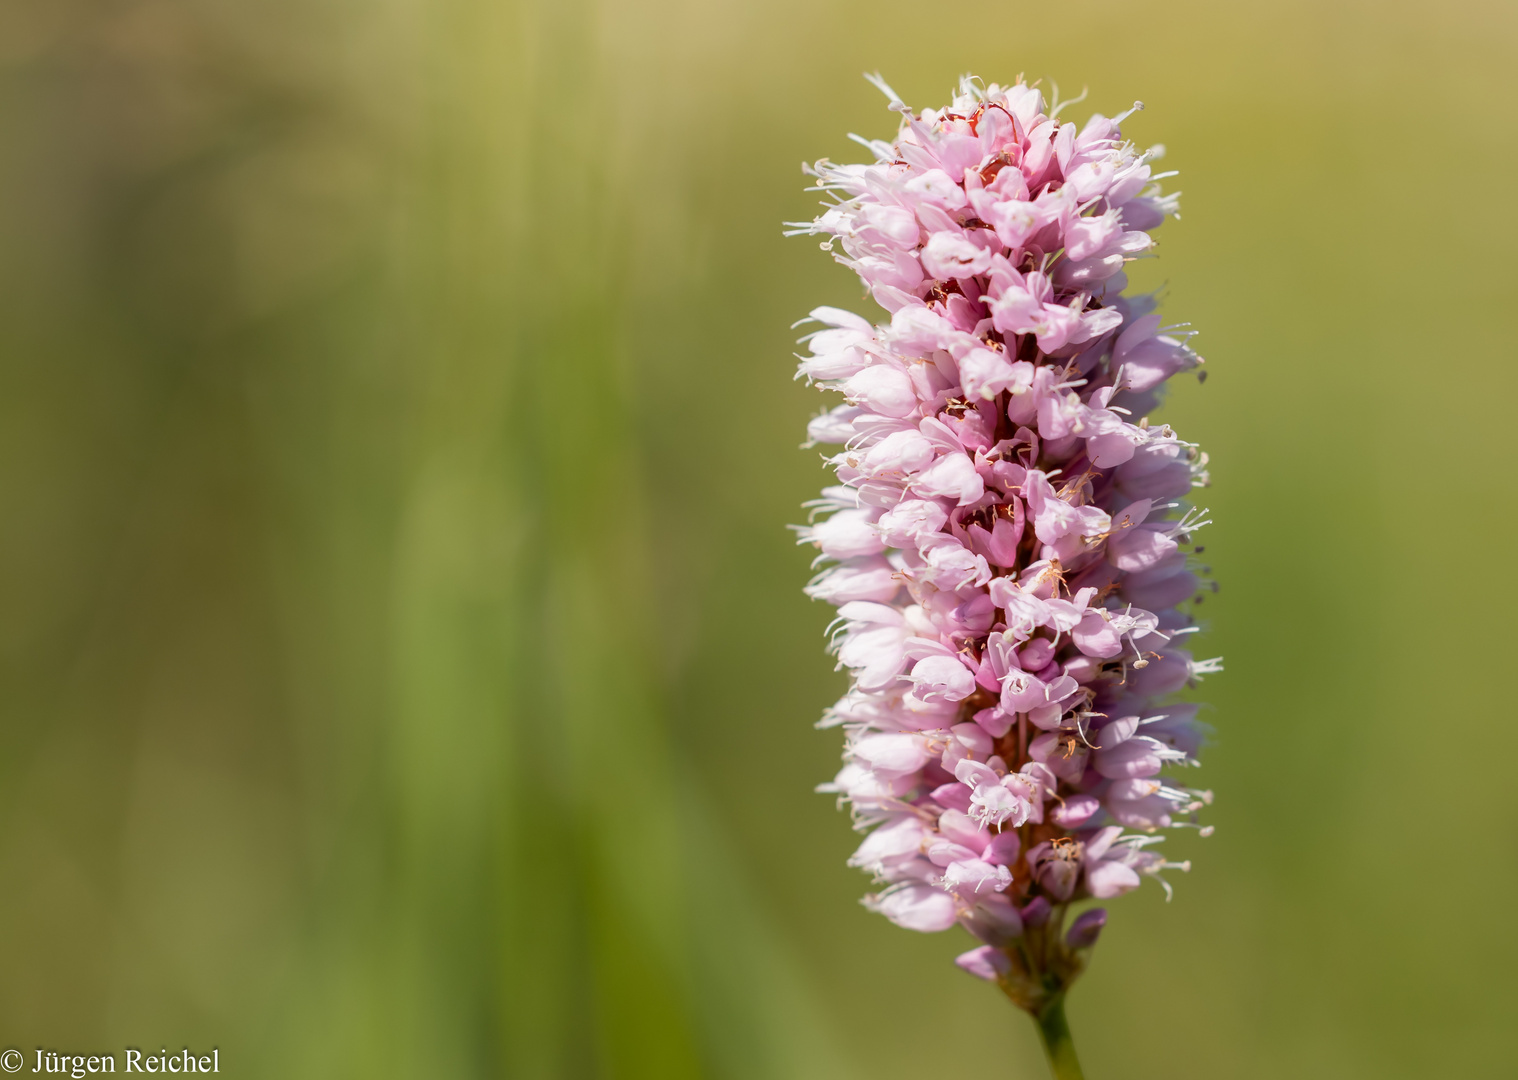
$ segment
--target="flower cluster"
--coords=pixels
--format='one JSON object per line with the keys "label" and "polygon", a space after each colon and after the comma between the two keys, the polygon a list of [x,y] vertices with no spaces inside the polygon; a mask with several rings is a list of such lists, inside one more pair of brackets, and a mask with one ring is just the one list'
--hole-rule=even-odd
{"label": "flower cluster", "polygon": [[1150,231],[1177,209],[1150,166],[1161,150],[1140,151],[1120,137],[1121,117],[1062,124],[1034,86],[984,87],[966,78],[950,107],[915,115],[882,83],[903,119],[895,142],[867,141],[874,163],[810,166],[829,209],[793,232],[819,235],[891,316],[881,326],[842,310],[818,307],[798,374],[845,399],[810,422],[810,442],[842,446],[828,463],[837,473],[798,536],[821,551],[808,594],[839,606],[832,646],[853,684],[821,722],[846,730],[845,766],[830,785],[868,834],[851,860],[886,886],[865,903],[905,928],[934,932],[961,923],[985,943],[958,962],[1027,1003],[1074,977],[1106,914],[1090,910],[1062,933],[1066,905],[1083,898],[1110,898],[1173,866],[1154,850],[1158,830],[1195,821],[1210,796],[1173,777],[1194,762],[1203,734],[1194,705],[1162,703],[1217,663],[1195,660],[1182,644],[1195,628],[1187,607],[1206,584],[1188,549],[1206,517],[1183,500],[1206,481],[1206,455],[1147,418],[1166,379],[1203,363],[1182,334],[1164,332],[1151,295],[1124,296],[1126,263],[1152,250]]}

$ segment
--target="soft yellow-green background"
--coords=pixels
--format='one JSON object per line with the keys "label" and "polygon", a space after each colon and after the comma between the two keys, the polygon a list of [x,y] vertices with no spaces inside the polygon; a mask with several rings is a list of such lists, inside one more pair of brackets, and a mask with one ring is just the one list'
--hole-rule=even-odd
{"label": "soft yellow-green background", "polygon": [[1228,673],[1205,684],[1219,734],[1205,761],[1218,835],[1171,842],[1197,865],[1169,906],[1152,886],[1121,901],[1070,1012],[1092,1079],[1508,1077],[1518,1068],[1518,867],[1515,709],[1514,191],[1518,14],[1499,3],[930,3],[757,0],[10,0],[0,23],[0,1044],[71,1052],[219,1046],[225,1073],[248,1077],[774,1078],[1041,1077],[1032,1030],[995,992],[951,967],[963,935],[910,935],[861,910],[847,821],[810,787],[836,767],[838,735],[809,726],[841,684],[821,648],[828,612],[800,595],[808,560],[783,530],[823,475],[797,441],[821,398],[791,380],[791,322],[819,302],[866,308],[850,275],[778,223],[812,214],[797,162],[858,154],[844,133],[890,134],[894,119],[858,72],[879,68],[914,105],[941,104],[958,74],[1043,76],[1092,96],[1074,115],[1147,102],[1127,132],[1169,146],[1185,206],[1140,280],[1167,286],[1168,317],[1195,321],[1212,378],[1180,387],[1166,415],[1213,454],[1209,553],[1223,585],[1202,650],[1227,656]]}

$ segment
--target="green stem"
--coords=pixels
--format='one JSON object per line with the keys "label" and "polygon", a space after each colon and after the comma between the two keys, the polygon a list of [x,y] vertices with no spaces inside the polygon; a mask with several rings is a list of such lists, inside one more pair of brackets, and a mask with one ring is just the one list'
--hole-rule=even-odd
{"label": "green stem", "polygon": [[1070,1030],[1064,1011],[1064,996],[1061,992],[1035,1017],[1045,1051],[1055,1080],[1083,1080],[1083,1074],[1076,1055]]}

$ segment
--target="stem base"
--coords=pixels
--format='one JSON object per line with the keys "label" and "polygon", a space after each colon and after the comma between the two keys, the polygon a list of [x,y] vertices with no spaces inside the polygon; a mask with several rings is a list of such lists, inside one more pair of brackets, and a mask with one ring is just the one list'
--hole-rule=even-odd
{"label": "stem base", "polygon": [[1059,994],[1046,1004],[1034,1017],[1038,1027],[1045,1053],[1055,1080],[1083,1080],[1083,1074],[1075,1050],[1069,1026],[1064,1011],[1064,994]]}

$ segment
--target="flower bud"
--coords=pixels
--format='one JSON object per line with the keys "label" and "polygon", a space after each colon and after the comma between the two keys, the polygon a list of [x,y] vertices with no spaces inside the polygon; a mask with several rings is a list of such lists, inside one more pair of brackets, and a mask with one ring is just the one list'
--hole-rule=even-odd
{"label": "flower bud", "polygon": [[1066,942],[1072,949],[1089,949],[1095,944],[1107,920],[1107,911],[1101,908],[1093,908],[1081,914],[1072,924],[1066,936]]}

